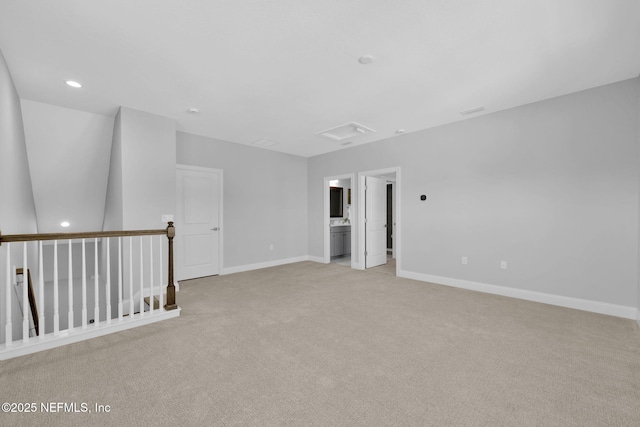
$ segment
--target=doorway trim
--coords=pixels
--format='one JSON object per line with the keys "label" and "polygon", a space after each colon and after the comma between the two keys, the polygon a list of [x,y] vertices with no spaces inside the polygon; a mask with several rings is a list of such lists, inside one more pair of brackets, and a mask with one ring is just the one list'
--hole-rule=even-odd
{"label": "doorway trim", "polygon": [[[358,194],[355,178],[356,178],[355,173],[324,177],[323,182],[323,243],[324,247],[323,258],[323,262],[326,264],[330,263],[330,251],[331,247],[330,236],[330,193],[329,189],[330,185],[330,181],[334,180],[347,179],[351,179],[351,201],[351,218],[357,218],[357,214],[359,210],[354,200],[357,200],[357,192]],[[354,236],[357,236],[357,224],[353,222],[351,224],[351,268],[355,268],[354,257],[353,259],[354,249]]]}
{"label": "doorway trim", "polygon": [[[366,171],[358,172],[357,199],[357,229],[363,231],[358,233],[358,263],[353,267],[361,270],[365,270],[365,257],[364,253],[366,248],[365,241],[365,176],[377,177],[382,175],[395,174],[394,190],[396,195],[395,202],[393,207],[395,227],[394,234],[394,246],[396,262],[396,276],[399,276],[399,272],[402,271],[401,266],[401,256],[402,252],[401,247],[402,236],[401,229],[401,167],[395,167]],[[352,260],[352,267],[354,265]]]}
{"label": "doorway trim", "polygon": [[[219,231],[218,246],[218,275],[222,274],[224,265],[223,264],[224,231],[225,231],[223,220],[223,211],[224,213],[223,204],[224,196],[223,191],[224,187],[223,183],[224,179],[224,173],[222,169],[195,166],[179,164],[176,164],[176,170],[183,170],[210,173],[215,173],[219,175],[218,192],[219,196],[218,205]],[[175,200],[175,212],[179,212],[177,208],[179,202],[176,191]],[[176,277],[179,277],[179,272],[176,272]]]}

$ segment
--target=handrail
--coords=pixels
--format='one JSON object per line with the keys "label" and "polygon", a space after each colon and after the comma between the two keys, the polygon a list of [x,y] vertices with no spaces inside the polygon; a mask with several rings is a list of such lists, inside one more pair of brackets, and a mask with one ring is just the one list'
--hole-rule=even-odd
{"label": "handrail", "polygon": [[115,237],[141,236],[144,235],[167,235],[169,226],[173,228],[172,221],[166,229],[144,230],[103,231],[99,232],[81,232],[59,233],[25,234],[3,235],[0,230],[0,247],[3,242],[44,241],[47,240],[68,240],[86,238]]}
{"label": "handrail", "polygon": [[3,235],[0,230],[0,247],[2,243],[54,240],[65,240],[82,239],[106,237],[122,237],[150,235],[166,235],[168,239],[168,272],[167,295],[166,305],[163,307],[167,310],[172,310],[178,307],[175,300],[174,270],[173,259],[173,240],[175,236],[175,228],[171,220],[166,229],[144,230],[103,231],[97,232],[46,233],[40,234],[25,234]]}

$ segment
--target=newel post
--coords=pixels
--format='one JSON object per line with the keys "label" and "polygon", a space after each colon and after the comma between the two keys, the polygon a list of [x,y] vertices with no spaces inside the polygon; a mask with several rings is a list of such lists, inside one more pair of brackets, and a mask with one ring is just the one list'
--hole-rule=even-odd
{"label": "newel post", "polygon": [[174,274],[173,249],[173,240],[175,236],[175,229],[172,222],[168,222],[167,230],[168,244],[168,281],[167,292],[166,305],[164,306],[165,310],[172,310],[177,308],[175,297]]}

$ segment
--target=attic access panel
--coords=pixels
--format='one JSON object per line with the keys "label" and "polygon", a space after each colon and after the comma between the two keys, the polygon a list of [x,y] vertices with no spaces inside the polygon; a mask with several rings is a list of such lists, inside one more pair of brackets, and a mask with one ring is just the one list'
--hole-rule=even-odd
{"label": "attic access panel", "polygon": [[375,132],[376,131],[363,125],[359,124],[355,122],[351,122],[332,128],[321,131],[315,134],[336,141],[342,141],[346,139],[355,137]]}

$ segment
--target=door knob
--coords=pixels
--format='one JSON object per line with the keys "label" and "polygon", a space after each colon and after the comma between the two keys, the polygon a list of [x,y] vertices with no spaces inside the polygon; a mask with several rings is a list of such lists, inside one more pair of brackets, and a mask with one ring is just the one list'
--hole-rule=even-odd
{"label": "door knob", "polygon": [[214,231],[218,231],[220,229],[217,227],[215,227],[210,230]]}

